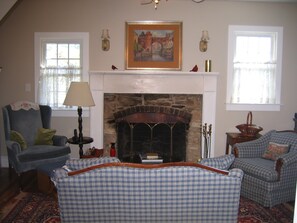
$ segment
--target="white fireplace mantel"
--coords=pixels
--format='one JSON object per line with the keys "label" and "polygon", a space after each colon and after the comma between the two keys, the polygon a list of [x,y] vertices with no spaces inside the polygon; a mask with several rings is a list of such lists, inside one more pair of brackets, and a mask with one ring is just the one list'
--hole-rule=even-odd
{"label": "white fireplace mantel", "polygon": [[215,155],[214,154],[215,123],[216,111],[217,78],[220,73],[214,72],[191,72],[169,71],[136,70],[138,71],[90,71],[90,86],[94,100],[96,105],[90,109],[90,135],[94,140],[93,145],[99,148],[103,148],[103,129],[104,93],[122,93],[165,94],[203,94],[202,123],[212,124],[212,135],[211,156]]}

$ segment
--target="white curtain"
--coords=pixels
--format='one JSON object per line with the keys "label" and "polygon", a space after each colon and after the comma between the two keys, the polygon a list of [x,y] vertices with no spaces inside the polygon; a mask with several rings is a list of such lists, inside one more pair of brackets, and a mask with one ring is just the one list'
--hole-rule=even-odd
{"label": "white curtain", "polygon": [[276,102],[276,94],[275,96],[276,88],[276,64],[255,64],[239,63],[235,63],[234,67],[233,88],[232,103],[243,103],[250,104],[248,103],[259,104],[272,104]]}
{"label": "white curtain", "polygon": [[39,93],[38,95],[39,99],[39,103],[49,105],[53,108],[60,109],[65,109],[65,106],[63,104],[65,98],[69,87],[72,81],[81,81],[82,72],[82,68],[42,68],[40,71],[39,89]]}

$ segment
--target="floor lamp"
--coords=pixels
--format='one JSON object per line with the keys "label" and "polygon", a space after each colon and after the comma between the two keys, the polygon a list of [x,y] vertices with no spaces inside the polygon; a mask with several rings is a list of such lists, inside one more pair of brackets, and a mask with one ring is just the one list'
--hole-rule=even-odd
{"label": "floor lamp", "polygon": [[78,127],[79,133],[78,138],[78,142],[80,149],[79,153],[81,157],[83,154],[82,145],[83,147],[83,137],[82,128],[83,130],[82,123],[82,107],[88,107],[95,106],[95,105],[90,89],[88,82],[71,82],[70,86],[63,104],[69,106],[78,106],[77,110],[78,114]]}

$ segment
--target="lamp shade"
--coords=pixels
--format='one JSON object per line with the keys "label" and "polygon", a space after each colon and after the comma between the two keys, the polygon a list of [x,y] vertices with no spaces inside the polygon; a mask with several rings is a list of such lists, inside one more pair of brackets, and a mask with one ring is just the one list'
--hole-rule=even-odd
{"label": "lamp shade", "polygon": [[90,89],[88,82],[71,82],[71,84],[68,91],[65,99],[63,104],[69,106],[73,106],[88,107],[93,106],[95,105]]}

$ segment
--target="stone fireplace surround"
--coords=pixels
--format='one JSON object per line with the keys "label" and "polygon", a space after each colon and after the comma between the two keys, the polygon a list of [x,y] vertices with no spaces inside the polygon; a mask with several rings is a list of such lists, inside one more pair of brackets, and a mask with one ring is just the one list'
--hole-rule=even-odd
{"label": "stone fireplace surround", "polygon": [[[140,70],[132,71],[129,70],[125,71],[90,71],[90,85],[93,97],[96,105],[90,109],[90,136],[94,139],[93,146],[100,148],[104,148],[103,136],[104,130],[103,122],[104,106],[104,93],[129,93],[152,94],[203,94],[202,117],[202,123],[212,124],[211,147],[211,156],[214,156],[215,140],[214,142],[215,134],[216,102],[217,80],[219,73],[215,72],[192,72],[170,71],[162,71]],[[203,146],[201,146],[202,150],[203,155]],[[202,138],[202,144],[204,143]]]}

